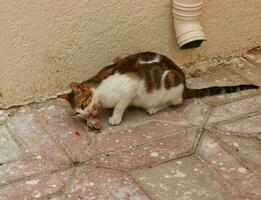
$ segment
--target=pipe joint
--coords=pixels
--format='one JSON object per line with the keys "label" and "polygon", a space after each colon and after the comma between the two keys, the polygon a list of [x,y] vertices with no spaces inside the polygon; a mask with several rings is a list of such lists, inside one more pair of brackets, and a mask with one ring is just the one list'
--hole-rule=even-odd
{"label": "pipe joint", "polygon": [[206,37],[203,31],[203,29],[199,22],[199,18],[201,14],[201,10],[203,5],[203,0],[173,0],[173,9],[174,27],[176,32],[176,36],[178,44],[179,47],[183,49],[190,48],[198,47],[200,46],[202,42],[206,40]]}

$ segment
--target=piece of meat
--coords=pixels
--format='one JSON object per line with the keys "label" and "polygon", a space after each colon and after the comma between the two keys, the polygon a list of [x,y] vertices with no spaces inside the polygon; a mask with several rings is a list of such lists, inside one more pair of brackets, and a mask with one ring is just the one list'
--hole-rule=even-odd
{"label": "piece of meat", "polygon": [[101,124],[100,120],[98,120],[95,116],[91,115],[89,115],[87,119],[86,117],[87,125],[88,127],[99,130],[101,129]]}

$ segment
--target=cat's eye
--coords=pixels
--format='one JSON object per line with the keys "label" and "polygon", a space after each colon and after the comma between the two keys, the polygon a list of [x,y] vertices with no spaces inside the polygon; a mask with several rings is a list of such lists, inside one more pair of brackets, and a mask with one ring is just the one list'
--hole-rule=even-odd
{"label": "cat's eye", "polygon": [[84,106],[82,105],[81,104],[81,109],[84,110]]}

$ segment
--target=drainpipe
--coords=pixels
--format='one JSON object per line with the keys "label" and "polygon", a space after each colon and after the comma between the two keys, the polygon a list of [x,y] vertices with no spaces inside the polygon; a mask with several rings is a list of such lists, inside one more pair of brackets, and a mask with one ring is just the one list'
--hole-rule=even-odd
{"label": "drainpipe", "polygon": [[206,40],[206,37],[203,31],[203,29],[199,22],[199,18],[201,13],[201,9],[203,4],[203,0],[173,0],[173,10],[174,26],[176,34],[178,45],[181,49],[193,48],[198,47],[200,46],[202,42]]}

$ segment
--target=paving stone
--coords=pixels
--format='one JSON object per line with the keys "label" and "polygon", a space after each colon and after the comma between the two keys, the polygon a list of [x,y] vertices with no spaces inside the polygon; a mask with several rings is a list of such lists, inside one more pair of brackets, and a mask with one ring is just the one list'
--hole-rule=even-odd
{"label": "paving stone", "polygon": [[31,200],[43,198],[50,195],[58,193],[62,193],[64,191],[66,182],[68,181],[72,173],[72,170],[67,170],[69,171],[59,172],[55,173],[48,176],[36,177],[33,178],[29,180],[5,186],[5,187],[0,188],[0,199],[3,200],[12,200],[16,199],[18,200],[22,199]]}
{"label": "paving stone", "polygon": [[257,115],[251,116],[241,119],[226,123],[226,124],[221,125],[217,125],[217,129],[221,130],[230,134],[234,135],[249,136],[254,137],[258,135],[261,131],[261,125],[260,127],[261,118],[261,114],[259,114]]}
{"label": "paving stone", "polygon": [[234,70],[235,72],[240,74],[246,78],[248,80],[257,85],[261,86],[261,69],[256,66],[255,66],[244,59],[242,58],[240,58],[240,63],[238,64],[234,64],[230,65],[230,68]]}
{"label": "paving stone", "polygon": [[18,158],[23,154],[21,150],[17,144],[14,140],[10,135],[6,127],[4,126],[0,126],[0,164],[17,159]]}
{"label": "paving stone", "polygon": [[70,163],[70,161],[65,155],[59,147],[54,142],[29,108],[23,108],[13,117],[8,121],[8,127],[12,130],[19,140],[24,146],[26,153],[30,153],[36,156],[40,156],[44,159],[57,162],[64,163]]}
{"label": "paving stone", "polygon": [[117,171],[105,169],[103,168],[92,168],[92,172],[94,176],[98,179],[98,183],[100,184],[102,189],[108,194],[110,200],[111,199],[136,199],[149,200],[148,196],[144,193],[143,189],[136,185],[134,181],[130,176]]}
{"label": "paving stone", "polygon": [[207,103],[213,105],[219,105],[232,102],[238,100],[250,97],[257,95],[259,91],[254,89],[250,90],[245,90],[234,93],[218,95],[213,96],[204,98],[202,100]]}
{"label": "paving stone", "polygon": [[54,197],[45,199],[43,200],[62,200],[62,197],[60,196],[56,196],[58,197]]}
{"label": "paving stone", "polygon": [[69,188],[64,196],[64,197],[69,200],[82,199],[90,200],[88,199],[103,199],[104,195],[101,189],[100,188],[99,184],[97,184],[96,180],[90,172],[90,171],[83,167],[84,168],[77,168]]}
{"label": "paving stone", "polygon": [[235,150],[235,152],[247,162],[252,164],[253,165],[255,169],[259,170],[261,173],[261,156],[260,158],[261,152],[261,147],[260,142],[255,139],[249,138],[240,137],[234,136],[220,135],[219,137],[226,143]]}
{"label": "paving stone", "polygon": [[258,200],[256,197],[248,195],[243,194],[243,195],[234,196],[234,197],[225,198],[224,200]]}
{"label": "paving stone", "polygon": [[226,186],[219,182],[218,178],[213,176],[210,171],[200,160],[193,156],[185,158],[179,160],[173,161],[155,166],[147,170],[147,168],[133,172],[132,174],[136,180],[153,199],[158,200],[188,199],[199,200],[208,200],[212,199],[219,200],[223,200],[226,196],[230,195],[230,192]]}
{"label": "paving stone", "polygon": [[199,146],[198,150],[203,159],[207,162],[210,167],[217,171],[223,178],[227,180],[236,188],[241,192],[247,194],[251,194],[257,196],[261,195],[261,182],[259,178],[252,172],[243,165],[234,157],[221,147],[219,143],[215,140],[206,135],[203,138],[202,142]]}
{"label": "paving stone", "polygon": [[192,73],[186,73],[188,76],[186,80],[187,80],[187,86],[190,88],[198,88],[215,86],[219,85],[236,84],[239,82],[243,82],[244,81],[241,77],[236,74],[231,72],[229,69],[231,64],[237,64],[241,61],[237,58],[235,58],[227,62],[223,61],[224,62],[215,62],[215,60],[211,60],[210,62],[206,61],[198,63],[196,63],[193,67],[194,72]]}
{"label": "paving stone", "polygon": [[96,158],[90,161],[89,164],[97,166],[127,170],[131,170],[145,166],[153,164],[165,162],[176,158],[182,156],[190,154],[193,152],[193,148],[197,141],[198,136],[200,131],[196,129],[188,129],[180,132],[174,135],[148,143],[134,147],[130,147],[129,149],[124,150],[115,152],[99,158]]}
{"label": "paving stone", "polygon": [[11,163],[7,163],[3,165],[0,166],[0,185],[6,184],[12,182],[34,175],[40,174],[53,172],[58,170],[62,168],[63,166],[58,165],[52,162],[49,162],[42,159],[31,160],[29,159],[25,159],[23,160],[19,160]]}
{"label": "paving stone", "polygon": [[96,139],[92,144],[90,148],[86,150],[85,156],[85,160],[90,158],[96,155],[102,154],[114,151],[125,148],[130,146],[134,146],[150,142],[157,139],[168,136],[178,134],[176,133],[182,130],[186,127],[170,124],[166,122],[159,122],[155,121],[153,122],[148,122],[137,126],[131,127],[128,129],[111,133],[98,135]]}
{"label": "paving stone", "polygon": [[246,57],[246,59],[252,63],[252,64],[261,68],[261,49],[260,47],[256,47],[258,48],[255,48],[247,52]]}
{"label": "paving stone", "polygon": [[62,145],[64,145],[67,151],[71,156],[74,161],[79,161],[80,159],[81,154],[84,150],[90,143],[90,137],[88,133],[76,122],[70,114],[63,109],[57,106],[45,104],[38,109],[38,111],[46,121],[47,125],[57,142],[58,142]]}
{"label": "paving stone", "polygon": [[208,122],[213,123],[224,121],[230,119],[243,115],[257,111],[261,110],[261,96],[255,96],[250,98],[244,99],[226,104],[214,107],[210,114],[208,121]]}
{"label": "paving stone", "polygon": [[88,200],[93,199],[109,199],[113,200],[122,199],[131,199],[150,200],[143,191],[143,190],[136,185],[131,177],[120,172],[115,171],[106,169],[99,168],[95,168],[89,169],[82,168],[77,171],[72,182],[70,187],[66,195],[66,199],[73,199],[71,200],[80,199],[84,199]]}
{"label": "paving stone", "polygon": [[240,83],[243,83],[244,81],[240,76],[236,74],[227,69],[229,69],[230,65],[224,64],[219,64],[219,65],[211,67],[208,71],[202,73],[202,72],[195,77],[188,77],[187,80],[187,87],[192,88],[202,88],[214,86],[218,86],[233,85]]}
{"label": "paving stone", "polygon": [[186,126],[193,125],[198,126],[202,125],[208,111],[208,106],[198,99],[192,99],[190,100],[186,100],[182,105],[175,107],[169,109],[165,111],[163,111],[154,116],[155,119],[167,121],[177,125],[181,125]]}

